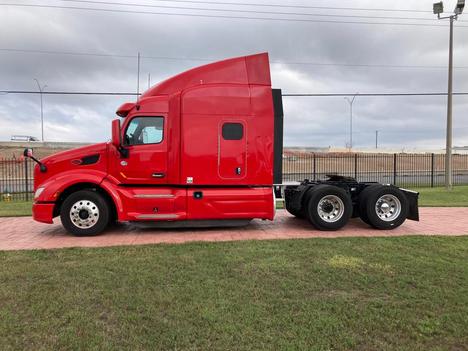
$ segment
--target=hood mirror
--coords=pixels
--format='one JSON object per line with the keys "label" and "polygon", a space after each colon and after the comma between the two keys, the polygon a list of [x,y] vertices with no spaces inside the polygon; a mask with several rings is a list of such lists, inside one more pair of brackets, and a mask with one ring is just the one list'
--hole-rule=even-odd
{"label": "hood mirror", "polygon": [[26,148],[23,153],[23,156],[26,157],[31,158],[33,155],[33,149],[31,148]]}
{"label": "hood mirror", "polygon": [[41,162],[33,156],[33,149],[31,148],[25,148],[23,152],[23,156],[31,159],[39,165],[40,169],[40,171],[44,173],[45,172],[47,171],[47,167]]}

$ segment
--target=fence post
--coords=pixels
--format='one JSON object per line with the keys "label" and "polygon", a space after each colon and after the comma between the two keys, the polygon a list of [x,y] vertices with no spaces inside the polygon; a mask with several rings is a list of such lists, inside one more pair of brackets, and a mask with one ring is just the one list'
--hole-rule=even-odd
{"label": "fence post", "polygon": [[393,184],[396,185],[397,179],[397,154],[395,153],[394,152],[393,169]]}
{"label": "fence post", "polygon": [[26,157],[24,160],[25,182],[25,186],[26,196],[26,201],[29,201],[29,197],[28,180],[28,161]]}
{"label": "fence post", "polygon": [[316,155],[314,152],[313,157],[313,180],[316,181]]}
{"label": "fence post", "polygon": [[359,154],[355,153],[354,162],[354,177],[357,181],[358,165],[358,155]]}
{"label": "fence post", "polygon": [[435,155],[433,152],[431,155],[431,188],[435,187],[434,186],[434,176],[435,170],[434,172],[435,162]]}

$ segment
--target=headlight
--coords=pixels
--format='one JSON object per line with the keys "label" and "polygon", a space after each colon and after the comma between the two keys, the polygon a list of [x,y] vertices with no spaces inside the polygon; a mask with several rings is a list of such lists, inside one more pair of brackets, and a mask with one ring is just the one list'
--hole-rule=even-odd
{"label": "headlight", "polygon": [[36,191],[34,195],[34,199],[36,199],[41,195],[45,188],[43,187],[39,187]]}

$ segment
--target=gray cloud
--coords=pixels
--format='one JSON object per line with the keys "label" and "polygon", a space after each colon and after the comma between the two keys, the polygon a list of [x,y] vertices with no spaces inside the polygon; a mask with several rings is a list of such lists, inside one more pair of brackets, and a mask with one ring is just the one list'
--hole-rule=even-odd
{"label": "gray cloud", "polygon": [[[354,67],[295,64],[290,62],[354,64],[426,65],[446,67],[448,28],[382,26],[342,24],[279,22],[108,13],[32,8],[0,8],[0,48],[7,48],[128,55],[135,56],[130,58],[0,52],[0,89],[36,90],[33,78],[37,78],[51,90],[135,92],[136,88],[136,55],[139,51],[145,56],[219,59],[265,51],[270,52],[273,85],[290,93],[313,92],[444,92],[447,88],[447,69]],[[355,106],[354,138],[356,146],[367,147],[373,146],[375,130],[379,130],[381,145],[391,147],[444,147],[446,97],[358,97]],[[118,106],[133,97],[77,96],[45,96],[46,139],[51,140],[99,141],[109,139],[111,121]],[[287,145],[322,146],[344,146],[348,140],[349,120],[349,105],[341,98],[285,98],[285,141]],[[12,134],[40,135],[39,95],[0,95],[0,140],[9,139]],[[191,67],[199,65],[204,61],[172,60],[143,58],[141,62],[141,86],[146,89],[148,72],[154,83]],[[468,96],[457,96],[454,101],[455,144],[468,145]],[[468,66],[468,43],[465,39],[468,28],[456,28],[455,65]],[[431,9],[432,1],[379,1],[378,7]],[[454,85],[455,91],[468,91],[468,69],[457,69]],[[354,0],[345,3],[351,7],[376,7],[375,2]],[[341,1],[319,1],[316,5],[343,6]],[[59,0],[42,2],[63,5]],[[156,3],[143,0],[133,0],[139,3]],[[393,16],[415,15],[398,13]],[[320,10],[303,10],[316,13]],[[430,13],[424,18],[434,18]]]}

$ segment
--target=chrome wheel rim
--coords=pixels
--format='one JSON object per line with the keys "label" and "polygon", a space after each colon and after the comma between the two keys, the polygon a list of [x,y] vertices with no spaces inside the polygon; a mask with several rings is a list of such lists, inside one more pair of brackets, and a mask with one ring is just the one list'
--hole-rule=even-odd
{"label": "chrome wheel rim", "polygon": [[334,195],[328,195],[321,198],[319,202],[317,207],[317,211],[319,215],[322,220],[328,223],[333,223],[339,221],[343,217],[344,211],[344,204],[342,200],[338,196]]}
{"label": "chrome wheel rim", "polygon": [[375,211],[378,217],[383,221],[390,222],[394,220],[399,217],[402,208],[400,200],[396,196],[389,194],[385,194],[378,199],[375,206]]}
{"label": "chrome wheel rim", "polygon": [[87,200],[80,200],[73,204],[70,210],[69,216],[72,223],[78,228],[83,229],[87,229],[95,226],[99,219],[99,215],[100,215],[98,207],[94,202]]}

